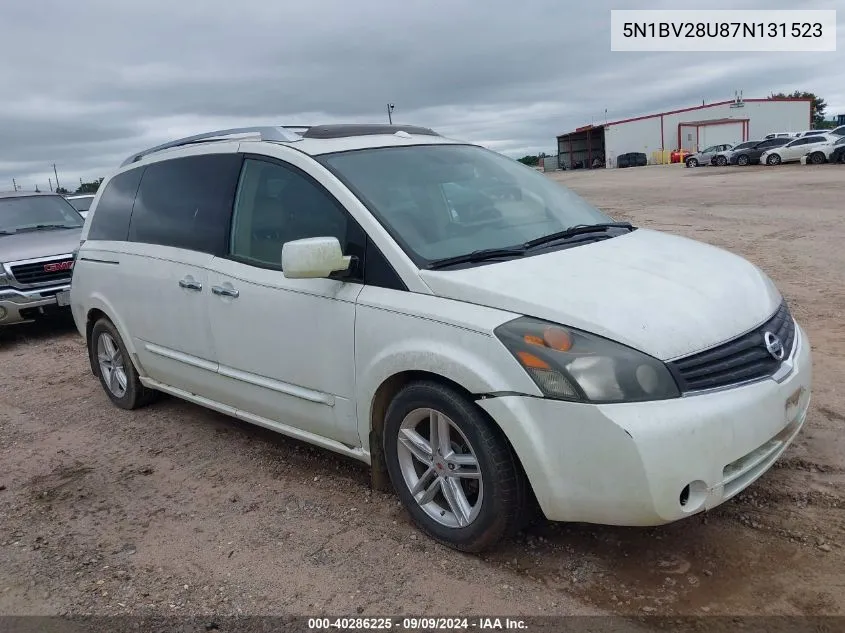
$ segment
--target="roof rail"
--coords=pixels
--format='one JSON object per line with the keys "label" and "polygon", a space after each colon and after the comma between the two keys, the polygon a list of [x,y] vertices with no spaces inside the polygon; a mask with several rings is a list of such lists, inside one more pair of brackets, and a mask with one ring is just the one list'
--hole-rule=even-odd
{"label": "roof rail", "polygon": [[135,162],[148,155],[167,149],[203,142],[215,140],[223,140],[221,137],[243,134],[258,134],[261,141],[293,142],[302,140],[302,136],[298,135],[290,129],[282,126],[256,126],[254,127],[245,127],[214,131],[195,135],[168,142],[136,153],[127,158],[121,165],[122,167]]}

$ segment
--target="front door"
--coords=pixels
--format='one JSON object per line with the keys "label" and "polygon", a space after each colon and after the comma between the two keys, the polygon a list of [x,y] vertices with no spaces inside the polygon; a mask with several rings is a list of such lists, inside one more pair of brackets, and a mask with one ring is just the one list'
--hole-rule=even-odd
{"label": "front door", "polygon": [[281,269],[281,253],[284,242],[309,237],[334,236],[345,249],[348,223],[352,221],[338,201],[307,174],[288,164],[271,159],[247,158],[244,162],[236,198],[228,256],[212,260],[209,271],[209,317],[221,376],[225,379],[225,402],[275,424],[294,428],[355,447],[360,445],[355,408],[354,333],[356,300],[364,285],[339,279],[286,279]]}

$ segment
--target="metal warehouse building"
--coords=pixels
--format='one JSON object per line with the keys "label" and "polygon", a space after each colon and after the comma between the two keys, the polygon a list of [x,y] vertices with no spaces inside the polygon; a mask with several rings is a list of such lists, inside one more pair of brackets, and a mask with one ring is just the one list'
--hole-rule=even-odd
{"label": "metal warehouse building", "polygon": [[797,132],[812,129],[811,99],[737,99],[658,113],[596,125],[588,125],[557,137],[559,165],[569,170],[581,162],[585,166],[592,166],[597,159],[609,168],[617,165],[616,157],[631,152],[644,153],[650,163],[664,161],[663,157],[671,150],[682,149],[693,152],[711,145],[726,143],[737,144],[744,141],[763,138],[767,134],[775,132]]}

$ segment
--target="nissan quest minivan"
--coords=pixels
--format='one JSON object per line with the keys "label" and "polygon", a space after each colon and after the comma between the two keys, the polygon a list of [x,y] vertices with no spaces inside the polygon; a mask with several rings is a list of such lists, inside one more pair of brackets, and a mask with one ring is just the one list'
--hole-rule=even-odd
{"label": "nissan quest minivan", "polygon": [[167,143],[132,156],[101,185],[84,226],[73,269],[70,301],[76,325],[87,342],[92,371],[115,406],[134,410],[163,392],[369,463],[377,480],[385,474],[418,527],[437,540],[463,551],[482,551],[517,530],[537,505],[548,520],[636,526],[662,525],[715,507],[747,487],[770,468],[801,429],[807,415],[811,385],[811,344],[767,274],[741,257],[696,241],[618,222],[535,170],[481,147],[444,138],[426,127],[357,125],[225,129]]}

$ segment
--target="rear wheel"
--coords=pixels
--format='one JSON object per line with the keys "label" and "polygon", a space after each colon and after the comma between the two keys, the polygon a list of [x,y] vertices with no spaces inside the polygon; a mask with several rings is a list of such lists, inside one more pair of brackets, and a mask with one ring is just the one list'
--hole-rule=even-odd
{"label": "rear wheel", "polygon": [[686,162],[686,166],[690,168],[697,167],[699,163],[697,159],[693,158],[689,158]]}
{"label": "rear wheel", "polygon": [[769,156],[768,155],[766,162],[767,165],[771,165],[772,166],[781,164],[781,157],[777,154],[773,154]]}
{"label": "rear wheel", "polygon": [[431,381],[409,383],[396,395],[387,411],[385,425],[385,456],[390,477],[400,499],[415,523],[423,532],[446,545],[462,551],[479,552],[489,548],[518,530],[528,515],[527,481],[511,448],[502,434],[473,402],[454,388]]}
{"label": "rear wheel", "polygon": [[814,152],[808,157],[810,162],[816,165],[821,164],[825,162],[825,155],[821,152]]}
{"label": "rear wheel", "polygon": [[89,343],[91,355],[95,362],[98,375],[103,389],[114,404],[122,409],[135,409],[148,403],[154,398],[155,392],[141,384],[136,370],[116,328],[110,320],[101,317],[93,327]]}
{"label": "rear wheel", "polygon": [[715,162],[717,166],[726,166],[728,161],[727,162],[727,157],[720,155],[715,158]]}
{"label": "rear wheel", "polygon": [[740,155],[737,159],[737,164],[741,166],[747,166],[749,163],[749,157],[746,155]]}

